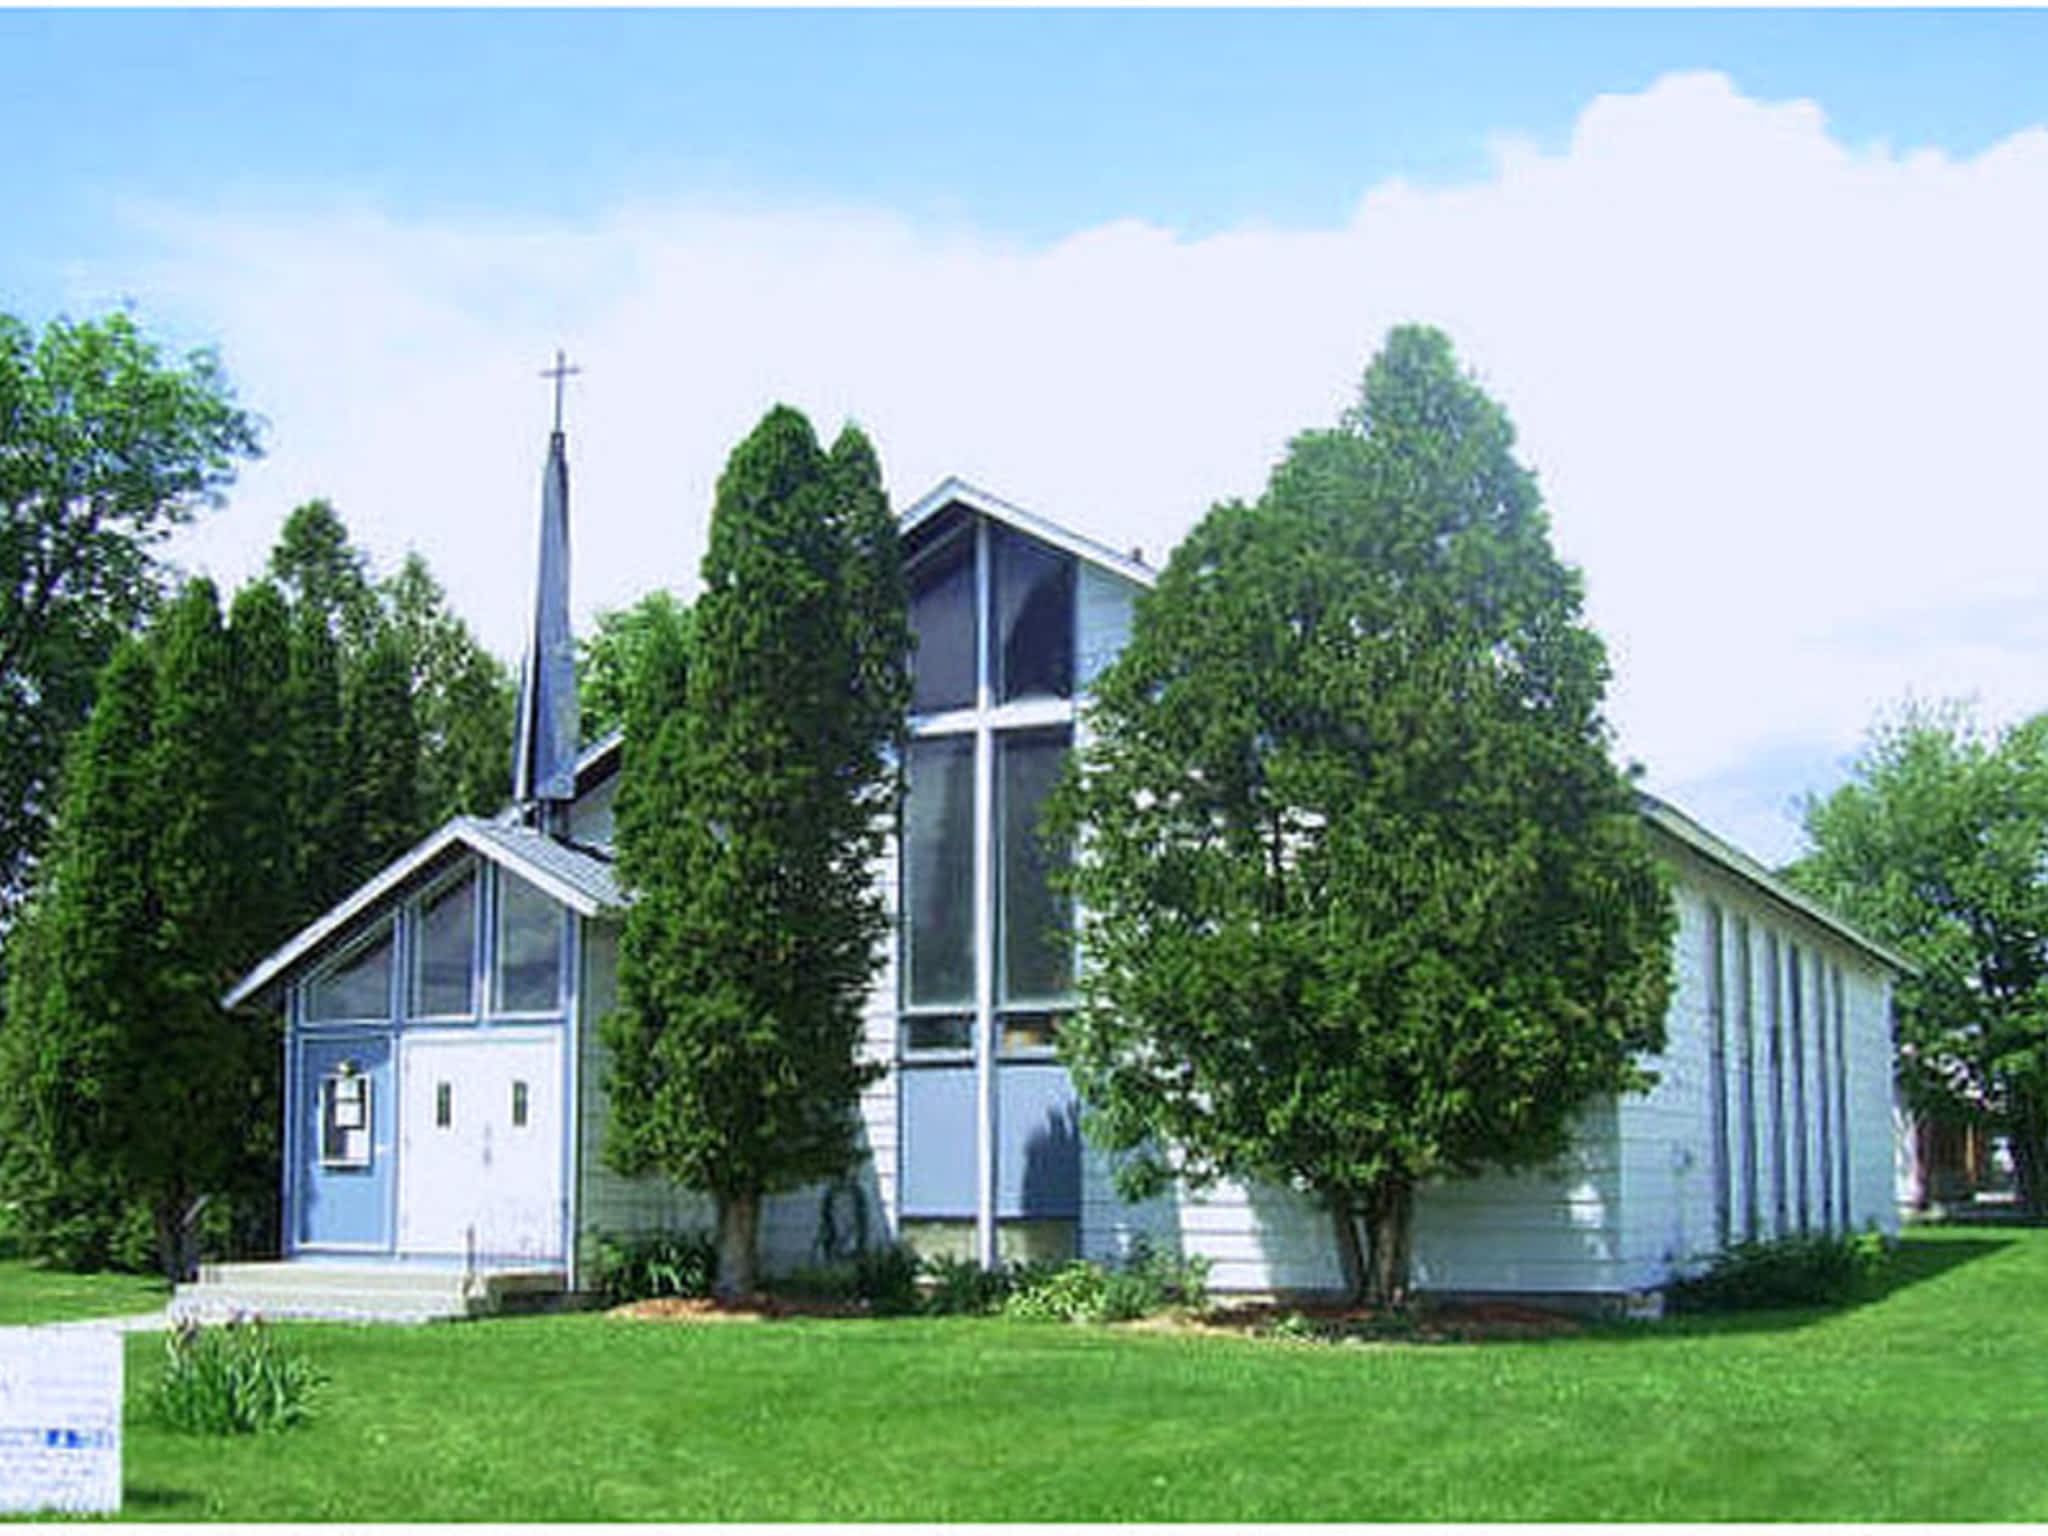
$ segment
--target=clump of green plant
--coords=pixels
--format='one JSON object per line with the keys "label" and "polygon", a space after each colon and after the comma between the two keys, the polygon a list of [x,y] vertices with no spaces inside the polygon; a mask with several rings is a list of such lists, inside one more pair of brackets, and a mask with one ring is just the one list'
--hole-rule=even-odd
{"label": "clump of green plant", "polygon": [[1027,1320],[1054,1320],[1072,1322],[1097,1322],[1105,1320],[1107,1301],[1107,1273],[1099,1266],[1080,1259],[1063,1263],[1020,1265],[1013,1275],[1012,1289],[1003,1306],[1004,1315]]}
{"label": "clump of green plant", "polygon": [[1297,1310],[1288,1310],[1272,1318],[1259,1331],[1264,1337],[1285,1342],[1300,1343],[1323,1342],[1325,1335],[1307,1316]]}
{"label": "clump of green plant", "polygon": [[1171,1308],[1199,1311],[1207,1307],[1209,1259],[1202,1255],[1181,1255],[1157,1249],[1141,1236],[1134,1243],[1122,1266],[1123,1272],[1139,1277],[1152,1296],[1145,1310],[1151,1312]]}
{"label": "clump of green plant", "polygon": [[784,1295],[830,1301],[862,1303],[875,1315],[901,1315],[919,1310],[919,1261],[914,1251],[902,1244],[863,1250],[837,1261],[800,1267],[777,1278],[773,1288]]}
{"label": "clump of green plant", "polygon": [[1021,1266],[1013,1272],[1004,1312],[1015,1317],[1084,1322],[1122,1322],[1176,1308],[1200,1309],[1207,1300],[1207,1260],[1157,1252],[1141,1241],[1121,1264],[1111,1268],[1085,1261]]}
{"label": "clump of green plant", "polygon": [[1868,1296],[1881,1284],[1890,1261],[1890,1245],[1880,1232],[1870,1231],[1856,1235],[1807,1234],[1733,1245],[1716,1258],[1704,1274],[1675,1282],[1669,1292],[1673,1307],[1686,1311],[1741,1310],[1780,1307],[1845,1305]]}
{"label": "clump of green plant", "polygon": [[923,1311],[932,1316],[980,1316],[1001,1312],[1015,1282],[1012,1272],[1006,1268],[987,1269],[974,1260],[948,1256],[939,1256],[927,1261],[923,1270]]}
{"label": "clump of green plant", "polygon": [[180,1322],[167,1336],[165,1364],[157,1395],[162,1417],[176,1429],[218,1435],[248,1434],[286,1428],[309,1418],[316,1393],[326,1379],[303,1353],[285,1343],[258,1318],[237,1318],[209,1328],[189,1319]]}
{"label": "clump of green plant", "polygon": [[635,1237],[603,1236],[597,1241],[589,1274],[589,1285],[611,1305],[662,1297],[701,1298],[710,1294],[716,1271],[716,1246],[709,1234],[694,1232],[682,1234],[657,1234]]}

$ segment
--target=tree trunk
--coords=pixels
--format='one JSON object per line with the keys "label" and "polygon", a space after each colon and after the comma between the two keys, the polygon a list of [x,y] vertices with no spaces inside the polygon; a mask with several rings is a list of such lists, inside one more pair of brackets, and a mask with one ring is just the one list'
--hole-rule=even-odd
{"label": "tree trunk", "polygon": [[1347,1299],[1356,1304],[1366,1302],[1369,1278],[1359,1231],[1357,1204],[1348,1190],[1325,1191],[1325,1201],[1331,1215],[1343,1284]]}
{"label": "tree trunk", "polygon": [[2008,1122],[2008,1134],[2020,1207],[2031,1220],[2048,1219],[2048,1116],[2029,1099],[2015,1094]]}
{"label": "tree trunk", "polygon": [[1366,1300],[1377,1308],[1401,1308],[1408,1300],[1413,1183],[1405,1176],[1390,1176],[1377,1181],[1365,1195],[1365,1215],[1370,1246]]}
{"label": "tree trunk", "polygon": [[716,1297],[723,1302],[743,1301],[755,1294],[757,1287],[757,1255],[760,1195],[755,1191],[720,1196],[718,1204],[718,1275],[714,1290]]}

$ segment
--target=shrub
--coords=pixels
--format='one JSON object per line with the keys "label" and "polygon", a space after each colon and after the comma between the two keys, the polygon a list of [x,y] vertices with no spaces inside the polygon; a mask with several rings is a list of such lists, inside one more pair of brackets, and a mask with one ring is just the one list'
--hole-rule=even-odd
{"label": "shrub", "polygon": [[1107,1273],[1095,1264],[1077,1260],[1061,1264],[1020,1266],[1013,1279],[1013,1288],[1003,1307],[1005,1315],[1022,1319],[1094,1322],[1105,1320],[1107,1299]]}
{"label": "shrub", "polygon": [[913,1250],[901,1244],[862,1251],[839,1261],[801,1267],[776,1278],[773,1288],[785,1295],[830,1301],[864,1303],[875,1315],[897,1315],[918,1310],[918,1260]]}
{"label": "shrub", "polygon": [[716,1245],[708,1233],[696,1232],[681,1234],[657,1234],[628,1238],[608,1235],[598,1239],[589,1277],[590,1285],[611,1305],[661,1297],[704,1297],[710,1294],[716,1273]]}
{"label": "shrub", "polygon": [[1199,1311],[1207,1306],[1207,1286],[1209,1259],[1201,1255],[1184,1256],[1156,1250],[1141,1236],[1133,1244],[1129,1255],[1122,1266],[1125,1271],[1141,1276],[1156,1294],[1156,1300],[1146,1309],[1150,1312],[1173,1306]]}
{"label": "shrub", "polygon": [[1013,1285],[1012,1272],[1006,1269],[986,1269],[974,1260],[943,1256],[928,1261],[924,1267],[925,1291],[922,1310],[933,1316],[988,1315],[1001,1311]]}
{"label": "shrub", "polygon": [[259,1319],[235,1319],[222,1326],[204,1327],[188,1319],[178,1324],[167,1337],[165,1364],[157,1398],[164,1419],[176,1429],[219,1435],[246,1434],[289,1427],[309,1417],[314,1396],[325,1379],[302,1353],[286,1345]]}
{"label": "shrub", "polygon": [[1777,1307],[1844,1305],[1867,1295],[1881,1282],[1889,1260],[1889,1243],[1879,1232],[1871,1231],[1857,1235],[1807,1234],[1733,1245],[1716,1258],[1704,1274],[1674,1283],[1670,1293],[1674,1306],[1682,1310],[1738,1310]]}

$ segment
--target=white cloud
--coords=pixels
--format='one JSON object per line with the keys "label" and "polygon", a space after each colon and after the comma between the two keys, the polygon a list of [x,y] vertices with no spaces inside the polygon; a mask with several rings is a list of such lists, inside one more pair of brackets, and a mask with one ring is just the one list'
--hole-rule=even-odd
{"label": "white cloud", "polygon": [[273,419],[272,455],[178,552],[228,580],[252,571],[291,503],[326,493],[385,565],[416,543],[494,648],[514,650],[526,606],[547,398],[537,373],[559,341],[586,367],[570,402],[578,613],[693,580],[714,482],[725,453],[774,399],[802,406],[826,434],[851,414],[875,435],[899,499],[954,471],[1107,541],[1159,557],[1213,499],[1255,493],[1292,432],[1334,419],[1387,325],[1410,318],[1440,323],[1513,416],[1617,665],[1612,718],[1652,781],[1769,858],[1790,851],[1790,824],[1763,809],[1801,787],[1742,775],[1846,754],[1875,713],[1902,694],[1976,693],[1993,719],[2043,704],[2038,623],[1985,626],[1984,612],[2026,612],[2048,567],[2048,518],[2034,449],[2048,423],[2038,372],[2048,351],[2048,129],[2028,129],[1970,159],[1841,144],[1814,103],[1757,103],[1719,75],[1682,75],[1588,104],[1560,153],[1504,141],[1488,179],[1450,188],[1375,186],[1340,230],[1243,229],[1197,240],[1123,221],[1035,249],[851,209],[734,213],[639,204],[582,225],[400,220],[357,208],[290,214],[157,209],[140,216],[159,258],[114,286],[81,275],[81,299],[132,292],[145,310],[216,336],[245,396]]}

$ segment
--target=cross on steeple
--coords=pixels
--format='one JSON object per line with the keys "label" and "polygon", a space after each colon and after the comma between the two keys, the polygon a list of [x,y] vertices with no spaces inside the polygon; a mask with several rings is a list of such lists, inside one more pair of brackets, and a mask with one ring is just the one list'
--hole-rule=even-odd
{"label": "cross on steeple", "polygon": [[554,433],[562,433],[563,391],[564,380],[571,375],[579,374],[583,371],[579,366],[567,364],[564,352],[558,348],[554,367],[542,371],[540,376],[554,380]]}

